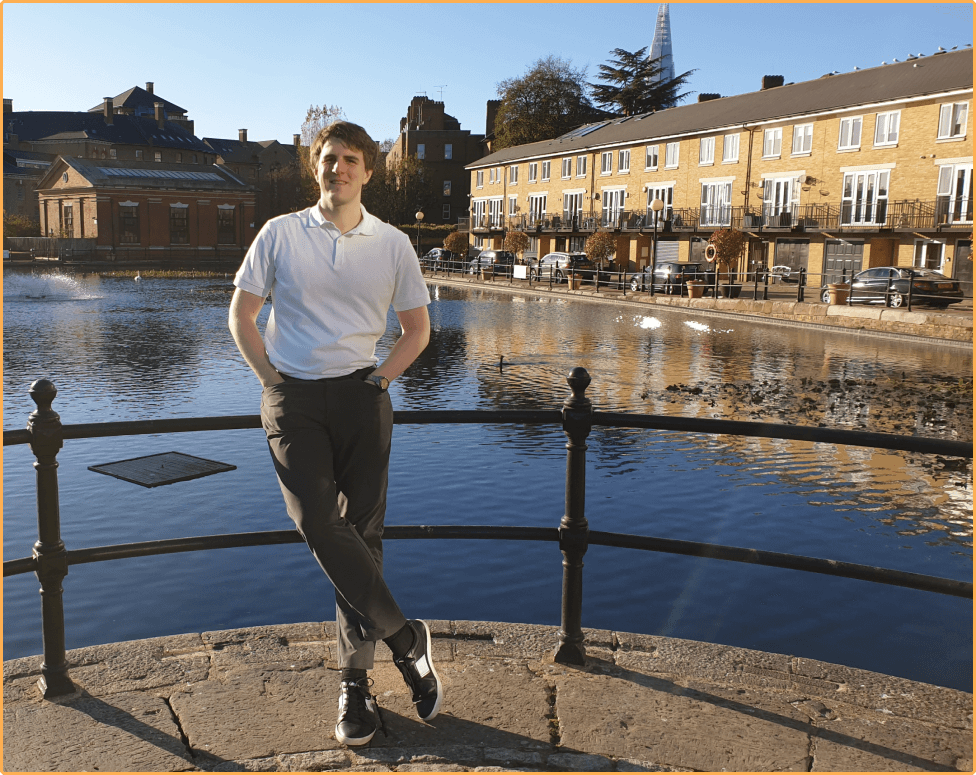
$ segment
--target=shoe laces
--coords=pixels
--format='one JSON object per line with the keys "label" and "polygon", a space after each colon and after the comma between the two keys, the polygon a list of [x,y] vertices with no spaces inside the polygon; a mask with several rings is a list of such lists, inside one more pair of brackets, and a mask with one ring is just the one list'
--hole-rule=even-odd
{"label": "shoe laces", "polygon": [[340,681],[339,715],[339,720],[350,717],[358,720],[370,716],[374,713],[375,704],[370,690],[373,684],[372,679],[368,678],[357,681]]}

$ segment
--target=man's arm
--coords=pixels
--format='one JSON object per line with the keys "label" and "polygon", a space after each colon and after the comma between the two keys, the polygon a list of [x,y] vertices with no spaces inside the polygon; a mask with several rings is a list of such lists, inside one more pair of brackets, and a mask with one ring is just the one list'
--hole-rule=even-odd
{"label": "man's arm", "polygon": [[263,298],[237,288],[232,298],[229,314],[229,328],[239,350],[264,387],[284,381],[281,375],[272,365],[265,350],[264,343],[257,326],[256,320],[264,304]]}
{"label": "man's arm", "polygon": [[388,356],[377,368],[374,373],[387,378],[391,381],[399,376],[409,367],[429,343],[430,325],[428,310],[425,306],[396,313],[402,329],[402,334],[391,350]]}

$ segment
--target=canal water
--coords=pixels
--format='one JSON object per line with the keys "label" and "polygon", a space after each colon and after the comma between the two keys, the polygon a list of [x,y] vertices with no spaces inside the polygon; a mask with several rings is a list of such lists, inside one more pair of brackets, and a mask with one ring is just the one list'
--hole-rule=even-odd
{"label": "canal water", "polygon": [[[557,408],[568,392],[564,377],[578,364],[592,375],[589,395],[597,409],[810,424],[971,439],[971,419],[955,428],[953,414],[971,411],[972,355],[970,350],[673,312],[441,285],[433,282],[431,346],[391,391],[395,409]],[[592,529],[710,542],[849,561],[966,580],[972,579],[972,468],[969,461],[823,444],[594,428],[587,453],[587,516]],[[58,386],[55,408],[66,423],[258,413],[260,391],[225,328],[232,278],[172,279],[4,272],[4,429],[23,428],[33,405],[26,391],[33,380],[47,376]],[[840,663],[972,691],[972,603],[968,600],[799,572],[593,546],[585,556],[583,626],[716,642]],[[261,430],[67,441],[59,459],[62,535],[69,549],[173,537],[290,528]],[[169,634],[334,618],[331,588],[303,545],[201,552],[73,566],[64,582],[68,648]],[[395,428],[387,524],[492,524],[554,527],[563,513],[565,438],[558,427],[400,426]],[[561,556],[555,544],[494,541],[387,541],[387,577],[408,617],[559,623]],[[150,490],[88,470],[89,466],[173,450],[230,464],[237,470]],[[4,559],[29,556],[36,537],[33,458],[26,445],[4,451]],[[41,653],[39,582],[29,573],[4,582],[4,659]],[[393,314],[379,350],[388,351],[399,331]]]}

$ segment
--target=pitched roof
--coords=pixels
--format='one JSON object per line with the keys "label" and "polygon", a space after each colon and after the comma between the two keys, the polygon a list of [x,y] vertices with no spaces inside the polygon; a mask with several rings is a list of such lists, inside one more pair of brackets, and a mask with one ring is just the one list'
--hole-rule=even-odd
{"label": "pitched roof", "polygon": [[679,106],[658,112],[590,124],[556,139],[502,149],[465,167],[471,169],[528,158],[549,156],[602,146],[621,145],[656,138],[676,137],[687,134],[703,134],[720,129],[845,109],[867,104],[892,102],[954,91],[971,90],[973,86],[973,49],[964,49],[844,74],[824,76],[818,79],[710,101]]}
{"label": "pitched roof", "polygon": [[190,165],[78,158],[70,156],[59,156],[38,184],[39,189],[52,186],[65,165],[71,167],[95,187],[114,188],[133,188],[184,189],[188,191],[252,191],[253,187],[245,184],[219,165],[202,166],[194,170]]}
{"label": "pitched roof", "polygon": [[[113,98],[113,107],[118,108],[122,107],[132,109],[138,113],[140,108],[150,115],[154,114],[154,106],[157,102],[162,103],[167,115],[186,115],[186,110],[140,87],[135,86]],[[104,109],[105,101],[87,111],[101,113]]]}
{"label": "pitched roof", "polygon": [[263,150],[263,146],[256,142],[204,137],[203,141],[215,152],[221,156],[225,162],[244,163],[254,163],[259,152]]}
{"label": "pitched roof", "polygon": [[85,139],[98,140],[114,144],[149,145],[208,153],[213,153],[212,149],[177,122],[165,121],[161,130],[153,117],[116,114],[112,116],[112,123],[108,124],[101,113],[50,111],[6,112],[3,117],[6,132],[16,134],[22,142],[42,142],[46,140]]}

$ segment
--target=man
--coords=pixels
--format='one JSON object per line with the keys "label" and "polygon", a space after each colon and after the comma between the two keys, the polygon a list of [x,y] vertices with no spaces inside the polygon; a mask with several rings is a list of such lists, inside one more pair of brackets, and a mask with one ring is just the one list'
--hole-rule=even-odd
{"label": "man", "polygon": [[[263,386],[260,415],[288,512],[336,590],[338,656],[341,678],[336,738],[345,745],[365,745],[375,734],[376,716],[366,671],[373,667],[375,641],[385,640],[412,693],[420,719],[430,720],[438,713],[444,692],[432,662],[430,631],[425,622],[405,619],[382,577],[382,542],[393,412],[387,388],[424,350],[429,340],[429,295],[408,236],[370,215],[361,204],[361,189],[370,179],[379,151],[362,126],[337,121],[321,131],[310,148],[310,162],[321,191],[317,206],[270,220],[258,234],[236,276],[228,323],[237,346]],[[391,303],[403,332],[385,360],[377,366],[374,346],[384,332]],[[263,340],[255,322],[270,292],[272,308]]]}

